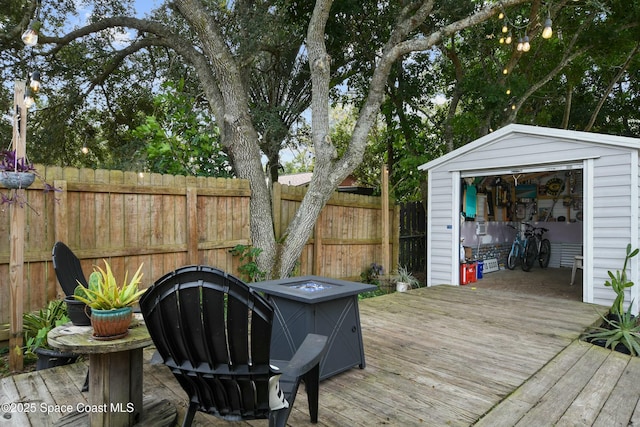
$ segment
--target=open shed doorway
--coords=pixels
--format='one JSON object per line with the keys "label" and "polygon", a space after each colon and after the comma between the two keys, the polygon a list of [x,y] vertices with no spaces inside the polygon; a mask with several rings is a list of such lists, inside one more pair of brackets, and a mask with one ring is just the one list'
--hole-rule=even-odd
{"label": "open shed doorway", "polygon": [[[557,165],[552,168],[525,168],[515,171],[474,171],[461,174],[460,189],[460,237],[466,258],[476,263],[476,270],[484,269],[476,281],[468,284],[480,288],[489,288],[538,295],[554,296],[579,301],[583,300],[582,270],[576,270],[574,284],[570,285],[575,257],[582,255],[583,239],[583,218],[584,198],[583,175],[581,165],[563,165],[559,169]],[[515,237],[523,222],[547,229],[544,235],[551,243],[551,254],[548,267],[542,268],[537,262],[529,272],[522,270],[519,262],[513,270],[507,269],[507,259]]]}

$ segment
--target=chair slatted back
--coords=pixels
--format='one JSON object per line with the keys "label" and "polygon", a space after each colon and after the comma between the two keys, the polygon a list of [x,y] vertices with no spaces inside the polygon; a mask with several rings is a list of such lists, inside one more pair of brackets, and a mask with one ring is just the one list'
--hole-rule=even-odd
{"label": "chair slatted back", "polygon": [[269,413],[268,380],[272,373],[269,363],[273,308],[264,298],[239,279],[220,270],[206,266],[188,266],[176,270],[160,278],[145,293],[139,302],[149,333],[165,363],[172,371],[193,402],[197,402],[199,410],[230,419],[267,418]]}
{"label": "chair slatted back", "polygon": [[78,286],[78,282],[88,288],[88,283],[84,275],[79,259],[67,245],[59,241],[54,244],[52,252],[52,261],[56,276],[66,296],[73,295],[76,287]]}

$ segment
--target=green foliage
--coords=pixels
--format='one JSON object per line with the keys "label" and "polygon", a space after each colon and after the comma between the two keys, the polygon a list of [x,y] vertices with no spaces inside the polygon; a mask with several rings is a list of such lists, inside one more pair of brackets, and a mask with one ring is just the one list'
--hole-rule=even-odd
{"label": "green foliage", "polygon": [[374,262],[364,270],[361,274],[361,281],[364,283],[378,285],[380,284],[379,281],[380,276],[382,275],[384,270],[382,266]]}
{"label": "green foliage", "polygon": [[246,281],[251,282],[256,282],[264,280],[266,277],[266,273],[259,268],[256,260],[262,251],[262,249],[245,245],[237,245],[228,251],[234,256],[238,256],[241,264],[239,265],[238,270]]}
{"label": "green foliage", "polygon": [[108,262],[104,259],[105,269],[96,266],[91,274],[89,278],[89,287],[84,289],[86,296],[80,296],[74,291],[77,300],[84,302],[93,309],[106,310],[129,307],[137,303],[140,297],[146,290],[138,290],[142,275],[141,269],[143,265],[141,264],[136,272],[130,280],[128,280],[128,271],[125,275],[123,283],[119,285]]}
{"label": "green foliage", "polygon": [[150,172],[197,176],[233,177],[233,173],[228,157],[221,147],[219,140],[219,131],[207,111],[197,107],[199,102],[184,91],[185,82],[181,80],[177,85],[167,83],[163,85],[165,92],[156,96],[154,102],[154,114],[146,116],[143,123],[131,131],[131,135],[142,143],[146,148],[146,166]]}
{"label": "green foliage", "polygon": [[33,354],[36,348],[50,348],[47,341],[47,335],[50,330],[54,328],[70,321],[67,315],[66,303],[62,300],[53,300],[48,303],[47,307],[36,312],[32,313],[25,313],[23,316],[23,324],[24,338],[26,343],[25,347],[27,354]]}
{"label": "green foliage", "polygon": [[[78,284],[74,290],[74,296],[77,297],[82,297],[86,298],[87,296],[86,290],[85,286],[84,286],[78,282]],[[95,283],[96,283],[95,279],[94,282]]]}
{"label": "green foliage", "polygon": [[360,275],[362,284],[363,283],[371,284],[377,286],[377,289],[372,291],[361,293],[358,296],[359,299],[364,299],[373,297],[381,295],[385,293],[383,289],[381,289],[381,278],[384,270],[382,266],[374,262],[367,267]]}
{"label": "green foliage", "polygon": [[624,345],[629,351],[631,355],[636,356],[640,355],[640,325],[637,318],[631,314],[632,303],[628,309],[610,318],[600,315],[604,321],[604,326],[596,328],[591,332],[584,335],[583,339],[591,341],[596,340],[605,340],[605,348],[615,349],[620,344]]}
{"label": "green foliage", "polygon": [[618,270],[614,273],[608,270],[608,274],[611,280],[605,281],[605,286],[611,287],[617,295],[611,308],[611,313],[616,314],[620,314],[624,313],[624,307],[625,289],[632,287],[634,283],[628,280],[627,277],[626,271],[629,260],[638,254],[640,250],[637,248],[632,251],[632,247],[629,243],[626,248],[626,254],[622,271]]}

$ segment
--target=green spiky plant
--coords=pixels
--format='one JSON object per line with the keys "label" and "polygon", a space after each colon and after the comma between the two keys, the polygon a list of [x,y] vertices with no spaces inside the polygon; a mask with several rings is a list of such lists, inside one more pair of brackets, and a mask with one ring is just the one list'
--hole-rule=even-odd
{"label": "green spiky plant", "polygon": [[621,315],[625,312],[624,307],[625,289],[633,286],[634,282],[628,280],[626,271],[629,260],[638,254],[640,250],[637,248],[632,251],[632,247],[629,243],[626,248],[626,256],[624,262],[622,271],[618,270],[615,274],[608,270],[608,274],[611,280],[605,281],[605,286],[611,287],[617,295],[611,308],[611,313]]}
{"label": "green spiky plant", "polygon": [[397,282],[407,283],[410,289],[420,287],[420,283],[418,279],[404,266],[399,266],[397,270],[397,274],[396,276]]}
{"label": "green spiky plant", "polygon": [[108,262],[103,259],[105,266],[104,270],[97,265],[94,269],[89,278],[89,287],[81,290],[86,294],[82,297],[81,292],[74,293],[77,300],[84,302],[93,309],[102,310],[109,310],[132,306],[137,303],[140,297],[146,290],[139,290],[142,274],[141,270],[143,265],[141,264],[136,272],[130,280],[128,280],[128,271],[122,284],[118,285],[117,281]]}
{"label": "green spiky plant", "polygon": [[631,314],[633,303],[631,303],[627,310],[622,312],[615,318],[608,318],[602,315],[601,316],[604,321],[603,326],[595,328],[592,332],[585,334],[583,338],[588,341],[601,340],[605,341],[604,347],[614,350],[620,343],[634,356],[640,355],[640,325],[635,316]]}

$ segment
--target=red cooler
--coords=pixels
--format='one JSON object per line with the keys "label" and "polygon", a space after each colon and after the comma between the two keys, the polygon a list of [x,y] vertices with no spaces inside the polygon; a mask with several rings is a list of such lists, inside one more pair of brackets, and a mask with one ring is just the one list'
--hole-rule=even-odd
{"label": "red cooler", "polygon": [[466,285],[470,282],[470,278],[468,264],[466,263],[461,263],[460,266],[460,285]]}
{"label": "red cooler", "polygon": [[468,276],[469,282],[473,283],[477,281],[477,264],[474,260],[474,262],[471,262],[467,263]]}

